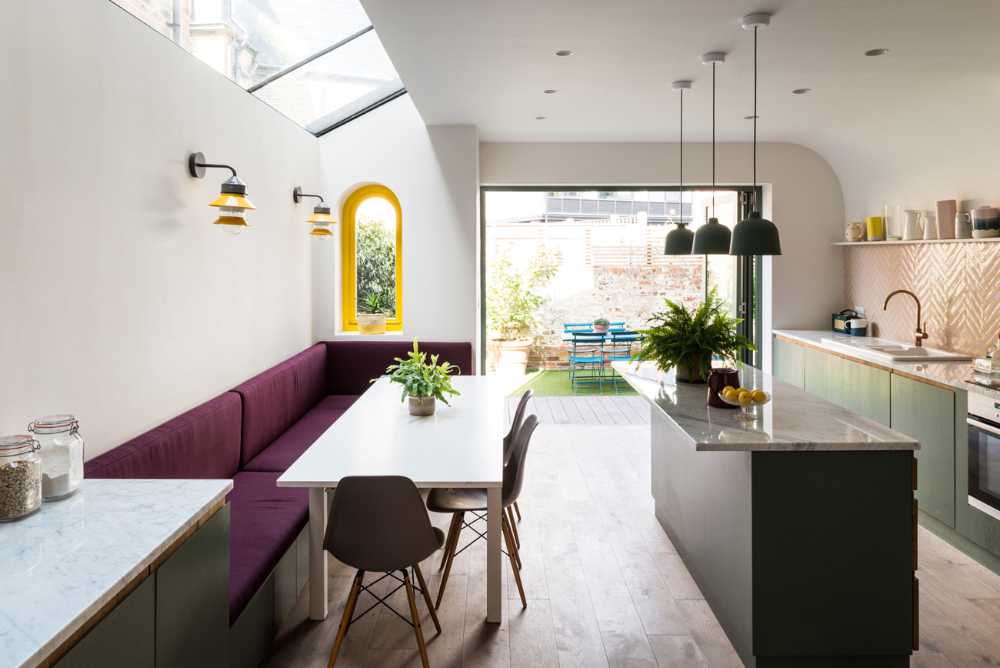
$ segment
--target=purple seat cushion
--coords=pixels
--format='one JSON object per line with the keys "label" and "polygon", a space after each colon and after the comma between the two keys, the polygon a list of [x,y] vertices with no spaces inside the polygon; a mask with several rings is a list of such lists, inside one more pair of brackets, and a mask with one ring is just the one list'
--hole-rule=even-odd
{"label": "purple seat cushion", "polygon": [[229,587],[230,623],[233,623],[305,526],[308,519],[308,491],[303,488],[277,488],[276,483],[279,472],[240,472],[233,479],[234,488],[227,497],[231,505],[230,536],[230,580]]}
{"label": "purple seat cushion", "polygon": [[252,471],[284,472],[331,424],[337,420],[358,397],[357,396],[329,395],[323,399],[270,445],[246,464],[243,470]]}
{"label": "purple seat cushion", "polygon": [[[328,392],[335,395],[360,395],[368,388],[371,379],[384,375],[386,368],[396,357],[405,358],[407,352],[412,349],[412,341],[326,341],[328,352],[328,376],[330,380]],[[420,349],[430,355],[439,354],[439,362],[446,361],[459,366],[461,374],[474,374],[472,344],[468,342],[444,342],[420,341]]]}
{"label": "purple seat cushion", "polygon": [[287,430],[326,395],[327,352],[324,344],[317,344],[234,388],[243,397],[243,435],[241,465],[245,465]]}
{"label": "purple seat cushion", "polygon": [[239,395],[227,392],[119,446],[92,459],[85,464],[85,478],[230,478],[236,474],[240,461],[241,403]]}

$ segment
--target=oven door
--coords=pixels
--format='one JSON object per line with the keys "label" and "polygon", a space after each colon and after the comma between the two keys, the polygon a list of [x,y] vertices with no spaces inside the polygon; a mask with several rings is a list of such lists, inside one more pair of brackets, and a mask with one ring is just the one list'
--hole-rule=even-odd
{"label": "oven door", "polygon": [[968,421],[969,504],[974,507],[1000,520],[1000,424],[969,414]]}

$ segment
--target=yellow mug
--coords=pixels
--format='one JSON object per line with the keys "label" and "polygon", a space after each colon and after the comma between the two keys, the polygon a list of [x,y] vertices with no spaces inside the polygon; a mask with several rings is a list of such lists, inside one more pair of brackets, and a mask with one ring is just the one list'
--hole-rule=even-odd
{"label": "yellow mug", "polygon": [[881,216],[870,216],[866,218],[867,232],[867,241],[876,241],[885,240],[885,219]]}

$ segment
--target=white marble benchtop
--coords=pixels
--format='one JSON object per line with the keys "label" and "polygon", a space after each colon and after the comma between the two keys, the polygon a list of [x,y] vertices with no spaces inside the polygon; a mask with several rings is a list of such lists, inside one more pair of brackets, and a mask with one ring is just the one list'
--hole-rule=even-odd
{"label": "white marble benchtop", "polygon": [[757,369],[746,367],[740,372],[742,386],[771,392],[772,402],[756,409],[760,415],[754,423],[737,420],[738,409],[713,408],[707,405],[707,386],[675,382],[674,373],[664,374],[651,363],[614,362],[613,366],[633,388],[664,413],[690,437],[696,449],[703,451],[862,451],[916,450],[920,447],[916,440],[782,382]]}
{"label": "white marble benchtop", "polygon": [[231,480],[143,480],[87,479],[76,494],[64,500],[44,504],[36,514],[12,523],[0,523],[0,667],[34,666],[40,663],[164,552],[232,489]]}

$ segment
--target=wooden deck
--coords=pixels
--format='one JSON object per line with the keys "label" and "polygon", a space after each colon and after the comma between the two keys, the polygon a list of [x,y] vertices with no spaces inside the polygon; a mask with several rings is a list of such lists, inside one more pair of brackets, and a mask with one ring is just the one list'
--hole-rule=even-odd
{"label": "wooden deck", "polygon": [[[519,525],[528,608],[522,609],[506,558],[503,563],[505,616],[502,625],[485,624],[485,542],[480,541],[456,559],[439,614],[443,631],[437,636],[420,601],[431,664],[435,668],[466,666],[508,668],[547,668],[578,666],[637,666],[734,668],[742,665],[704,598],[654,516],[650,488],[649,428],[637,426],[563,425],[544,420],[532,442],[522,498],[523,521]],[[1000,665],[1000,578],[921,527],[918,535],[920,555],[920,651],[913,655],[912,667],[959,668]],[[299,601],[292,625],[283,631],[267,668],[324,668],[354,572],[331,559],[330,615],[322,624],[307,620],[305,598]],[[412,630],[390,612],[377,609],[352,626],[337,664],[338,668],[420,666]],[[540,401],[537,410],[567,405],[577,408],[581,419],[612,419],[610,408],[560,397],[558,402]],[[437,552],[421,565],[433,593],[440,579]],[[406,611],[406,597],[399,591],[390,600],[398,610]],[[446,530],[449,517],[432,513],[432,522]]]}
{"label": "wooden deck", "polygon": [[[637,396],[607,396],[557,396],[533,397],[529,405],[528,413],[537,415],[541,424],[576,425],[606,425],[641,426],[650,424],[650,406],[644,398]],[[509,397],[507,406],[508,418],[512,417],[519,397]]]}

